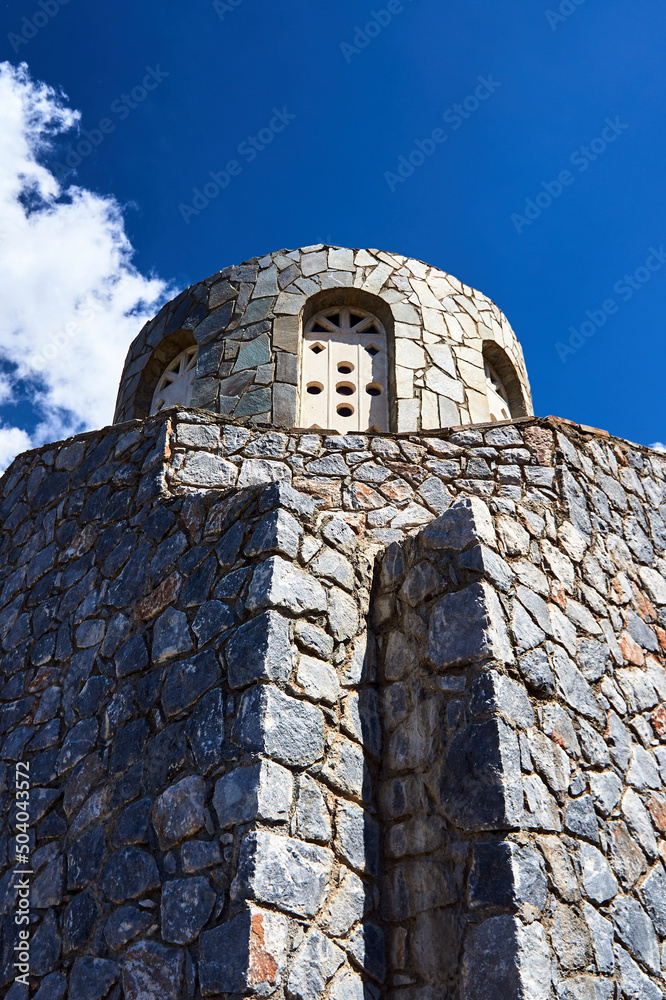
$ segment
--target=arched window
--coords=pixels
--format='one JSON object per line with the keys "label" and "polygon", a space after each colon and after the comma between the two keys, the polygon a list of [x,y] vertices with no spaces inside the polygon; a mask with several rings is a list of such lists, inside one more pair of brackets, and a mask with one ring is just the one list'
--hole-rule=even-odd
{"label": "arched window", "polygon": [[300,425],[304,427],[331,428],[343,432],[356,432],[371,429],[387,431],[389,426],[387,390],[388,380],[387,339],[384,327],[375,315],[356,307],[335,306],[317,313],[305,325],[301,374]]}
{"label": "arched window", "polygon": [[152,400],[150,411],[151,415],[171,406],[188,406],[191,400],[198,350],[198,346],[190,346],[181,352],[166,368],[158,381]]}
{"label": "arched window", "polygon": [[511,420],[511,415],[508,394],[500,377],[494,367],[486,360],[484,364],[485,368],[488,401],[491,421]]}
{"label": "arched window", "polygon": [[516,368],[505,350],[494,341],[486,340],[483,344],[483,357],[486,377],[487,397],[491,421],[509,420],[528,415],[530,411],[523,387],[517,373]]}

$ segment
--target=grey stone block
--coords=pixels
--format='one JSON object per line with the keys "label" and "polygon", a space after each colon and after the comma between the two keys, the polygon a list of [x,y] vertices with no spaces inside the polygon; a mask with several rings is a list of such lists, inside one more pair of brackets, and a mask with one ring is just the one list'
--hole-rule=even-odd
{"label": "grey stone block", "polygon": [[550,955],[544,932],[540,925],[534,924],[525,927],[515,918],[508,916],[498,916],[485,921],[470,930],[465,946],[462,979],[462,1000],[515,1000],[519,997],[523,1000],[550,1000]]}
{"label": "grey stone block", "polygon": [[212,912],[217,897],[207,878],[195,877],[170,881],[163,886],[161,898],[161,931],[163,940],[170,944],[190,944],[195,940],[207,922]]}
{"label": "grey stone block", "polygon": [[476,662],[483,659],[492,658],[509,663],[514,660],[508,638],[500,604],[496,595],[486,583],[476,583],[457,593],[446,595],[434,607],[430,619],[428,639],[428,657],[439,668]]}
{"label": "grey stone block", "polygon": [[217,996],[221,994],[244,994],[250,991],[253,995],[267,996],[274,992],[280,983],[287,956],[289,927],[286,918],[279,914],[253,907],[249,907],[232,919],[201,935],[199,974],[203,996]]}
{"label": "grey stone block", "polygon": [[145,930],[153,923],[154,915],[144,910],[140,910],[133,906],[124,906],[114,911],[106,922],[104,929],[104,935],[110,948],[117,950],[123,947]]}
{"label": "grey stone block", "polygon": [[299,1000],[310,1000],[314,997],[322,995],[327,983],[333,976],[345,959],[345,953],[316,928],[311,928],[295,955],[287,983],[288,992]]}
{"label": "grey stone block", "polygon": [[278,552],[292,558],[296,558],[298,554],[300,541],[303,531],[301,527],[291,514],[284,510],[279,509],[270,512],[259,522],[245,548],[246,555],[252,557],[271,552]]}
{"label": "grey stone block", "polygon": [[503,592],[509,592],[514,579],[514,574],[510,567],[496,552],[484,545],[476,545],[458,556],[457,563],[461,568],[470,570],[478,573]]}
{"label": "grey stone block", "polygon": [[539,694],[551,696],[555,693],[556,681],[549,664],[547,655],[543,649],[536,649],[520,657],[518,662],[520,671],[528,686]]}
{"label": "grey stone block", "polygon": [[247,767],[234,768],[216,782],[213,803],[222,830],[236,824],[251,822],[257,819],[284,823],[289,817],[293,795],[293,779],[290,771],[271,761],[261,761]]}
{"label": "grey stone block", "polygon": [[101,886],[106,896],[113,902],[123,902],[143,894],[160,886],[160,879],[155,861],[147,852],[132,847],[128,847],[115,852],[103,868],[101,879]]}
{"label": "grey stone block", "polygon": [[193,647],[188,627],[186,614],[169,607],[157,620],[154,627],[151,657],[154,663],[160,663],[179,654],[191,651]]}
{"label": "grey stone block", "polygon": [[464,830],[485,830],[520,824],[523,802],[519,745],[515,732],[498,718],[487,722],[469,725],[453,739],[441,771],[439,786],[442,805],[449,819]]}
{"label": "grey stone block", "polygon": [[650,980],[628,954],[620,945],[615,945],[615,954],[620,984],[625,997],[629,1000],[663,1000],[664,995],[660,987]]}
{"label": "grey stone block", "polygon": [[613,947],[614,932],[612,923],[606,919],[592,906],[588,902],[583,901],[583,912],[589,931],[598,971],[602,974],[613,974],[615,966]]}
{"label": "grey stone block", "polygon": [[651,921],[646,912],[636,900],[630,897],[617,897],[610,906],[610,913],[617,935],[622,943],[636,960],[645,964],[654,974],[658,974],[661,970],[659,943]]}
{"label": "grey stone block", "polygon": [[194,776],[184,778],[169,788],[156,800],[153,812],[153,824],[162,850],[167,851],[181,840],[198,832],[204,826],[204,802],[206,786],[202,778]]}
{"label": "grey stone block", "polygon": [[302,570],[278,556],[273,556],[255,569],[249,591],[247,604],[250,610],[262,610],[268,607],[284,608],[298,614],[307,611],[326,611],[326,595],[322,585]]}
{"label": "grey stone block", "polygon": [[113,961],[86,956],[76,960],[71,971],[69,982],[70,995],[85,1000],[104,1000],[120,973],[120,967]]}
{"label": "grey stone block", "polygon": [[379,863],[379,829],[376,821],[371,814],[355,803],[339,799],[336,811],[336,834],[335,843],[338,850],[352,867],[358,871],[377,874]]}
{"label": "grey stone block", "polygon": [[182,949],[168,948],[156,941],[146,940],[133,945],[128,948],[124,958],[122,980],[125,1000],[179,1000],[182,996],[184,958]]}
{"label": "grey stone block", "polygon": [[282,911],[304,917],[312,917],[318,912],[323,902],[333,867],[333,853],[326,848],[304,843],[287,837],[281,837],[267,831],[258,831],[245,836],[242,841],[236,877],[231,888],[232,898],[237,901],[244,899],[268,904]]}
{"label": "grey stone block", "polygon": [[600,843],[598,823],[591,796],[585,795],[568,802],[565,811],[565,824],[567,829],[574,834]]}
{"label": "grey stone block", "polygon": [[482,500],[476,497],[465,497],[454,502],[446,512],[423,529],[419,536],[427,548],[460,552],[475,542],[496,548],[496,538],[491,516],[487,506]]}
{"label": "grey stone block", "polygon": [[165,675],[162,693],[162,705],[167,716],[176,715],[195,705],[202,695],[218,682],[222,674],[215,654],[211,649],[186,660],[177,662],[168,668]]}
{"label": "grey stone block", "polygon": [[270,686],[250,689],[243,694],[234,731],[234,739],[239,745],[261,752],[287,766],[307,767],[322,758],[324,750],[324,718],[321,710],[305,702],[293,698]]}
{"label": "grey stone block", "polygon": [[658,864],[650,873],[641,886],[640,892],[647,911],[660,938],[666,936],[666,875],[662,865]]}
{"label": "grey stone block", "polygon": [[330,842],[332,833],[330,816],[322,793],[316,782],[306,774],[301,777],[296,814],[296,829],[300,838],[326,844]]}
{"label": "grey stone block", "polygon": [[535,725],[535,716],[525,689],[519,683],[491,669],[483,672],[474,680],[470,709],[473,714],[494,713],[500,712],[509,723],[527,729]]}
{"label": "grey stone block", "polygon": [[336,671],[330,664],[321,660],[302,654],[300,654],[297,675],[297,682],[303,689],[306,696],[315,701],[321,701],[329,705],[334,705],[340,694],[340,686]]}
{"label": "grey stone block", "polygon": [[268,680],[281,681],[287,680],[291,672],[292,662],[292,648],[289,622],[275,611],[267,611],[237,629],[228,641],[225,650],[229,681],[232,688],[242,688],[258,680]]}

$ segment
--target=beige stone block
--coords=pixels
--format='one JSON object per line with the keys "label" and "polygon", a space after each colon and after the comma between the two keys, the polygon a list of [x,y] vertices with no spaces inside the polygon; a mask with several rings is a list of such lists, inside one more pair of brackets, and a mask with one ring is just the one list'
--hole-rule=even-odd
{"label": "beige stone block", "polygon": [[326,250],[314,253],[304,254],[302,258],[301,265],[302,272],[304,276],[308,277],[314,274],[324,272],[327,267],[327,257]]}
{"label": "beige stone block", "polygon": [[467,388],[471,388],[476,390],[485,396],[486,395],[487,385],[484,369],[468,363],[459,359],[458,367],[462,381]]}
{"label": "beige stone block", "polygon": [[398,432],[403,433],[414,432],[418,430],[418,422],[420,406],[419,400],[415,399],[409,400],[398,400]]}
{"label": "beige stone block", "polygon": [[479,368],[483,368],[484,362],[483,363],[482,342],[483,341],[479,340],[471,346],[469,343],[457,349],[456,354],[457,358],[465,363],[473,365]]}
{"label": "beige stone block", "polygon": [[444,319],[448,332],[449,338],[458,343],[462,343],[464,338],[464,331],[456,315],[449,313],[444,313]]}
{"label": "beige stone block", "polygon": [[467,393],[469,409],[472,423],[482,423],[489,422],[490,418],[490,414],[487,396],[483,393],[478,392],[472,389],[468,389]]}
{"label": "beige stone block", "polygon": [[459,300],[460,304],[464,312],[468,314],[474,323],[480,322],[480,317],[479,312],[472,298],[466,297]]}
{"label": "beige stone block", "polygon": [[300,322],[298,316],[280,316],[275,319],[273,326],[273,347],[286,351],[293,354],[298,354],[300,330]]}
{"label": "beige stone block", "polygon": [[427,282],[438,300],[441,302],[446,298],[453,295],[456,290],[454,286],[448,278],[442,275],[431,276]]}
{"label": "beige stone block", "polygon": [[352,287],[353,281],[353,276],[352,272],[339,270],[325,272],[321,277],[322,288],[347,287]]}
{"label": "beige stone block", "polygon": [[387,263],[380,263],[375,267],[366,280],[363,287],[367,291],[378,294],[394,270],[394,267]]}
{"label": "beige stone block", "polygon": [[411,399],[414,395],[414,377],[413,370],[396,365],[396,386],[398,398]]}
{"label": "beige stone block", "polygon": [[278,297],[275,309],[276,315],[294,315],[298,316],[305,302],[305,296],[282,292]]}
{"label": "beige stone block", "polygon": [[356,267],[375,267],[377,264],[377,259],[370,254],[367,250],[361,249],[356,253],[355,262]]}
{"label": "beige stone block", "polygon": [[410,339],[406,339],[402,337],[396,337],[395,348],[396,346],[396,363],[401,366],[412,369],[424,368],[426,363],[425,353],[422,347],[415,343]]}
{"label": "beige stone block", "polygon": [[418,311],[413,305],[406,301],[395,302],[392,310],[394,317],[397,322],[419,326],[421,321]]}
{"label": "beige stone block", "polygon": [[354,250],[343,248],[332,249],[328,250],[328,266],[332,269],[348,271],[354,271],[355,267],[354,260]]}
{"label": "beige stone block", "polygon": [[435,367],[430,367],[427,372],[425,378],[426,385],[430,390],[455,401],[461,403],[465,401],[464,388],[462,382],[456,379],[451,378],[439,369]]}
{"label": "beige stone block", "polygon": [[462,422],[460,412],[456,404],[451,400],[446,397],[440,395],[439,400],[440,428],[459,426]]}
{"label": "beige stone block", "polygon": [[456,315],[463,329],[466,338],[474,338],[478,337],[478,332],[476,324],[469,314],[463,311]]}
{"label": "beige stone block", "polygon": [[438,429],[440,425],[439,417],[438,398],[436,394],[425,389],[421,395],[421,408],[422,430],[434,429]]}
{"label": "beige stone block", "polygon": [[428,354],[434,363],[453,378],[457,376],[455,362],[450,346],[443,344],[429,345],[426,348]]}
{"label": "beige stone block", "polygon": [[395,334],[396,338],[406,338],[410,340],[415,340],[420,341],[422,333],[420,326],[416,326],[403,323],[395,323]]}
{"label": "beige stone block", "polygon": [[420,261],[409,258],[405,258],[404,261],[406,267],[408,267],[412,274],[417,278],[423,280],[426,278],[429,270],[429,266]]}
{"label": "beige stone block", "polygon": [[448,331],[445,322],[443,312],[427,308],[423,308],[423,324],[425,329],[431,333],[443,338],[448,337]]}
{"label": "beige stone block", "polygon": [[417,294],[421,304],[424,308],[428,308],[436,310],[443,310],[442,304],[425,281],[414,278],[411,282],[412,286]]}

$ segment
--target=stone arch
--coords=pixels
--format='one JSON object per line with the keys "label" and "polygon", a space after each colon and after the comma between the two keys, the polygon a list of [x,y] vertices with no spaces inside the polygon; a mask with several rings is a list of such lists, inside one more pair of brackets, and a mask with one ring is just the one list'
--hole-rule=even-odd
{"label": "stone arch", "polygon": [[520,379],[514,366],[507,353],[496,341],[488,339],[483,341],[483,360],[494,368],[501,380],[507,396],[511,418],[521,417],[529,415],[528,408]]}
{"label": "stone arch", "polygon": [[191,330],[179,330],[164,337],[155,348],[141,371],[139,383],[135,396],[132,417],[142,419],[149,415],[154,392],[158,382],[167,367],[185,348],[196,345],[196,340]]}
{"label": "stone arch", "polygon": [[[301,311],[299,329],[298,369],[299,373],[299,414],[302,414],[300,398],[304,388],[302,382],[304,375],[305,360],[304,352],[306,333],[310,321],[318,315],[334,309],[358,310],[361,315],[370,315],[377,319],[382,328],[382,335],[386,352],[384,386],[386,411],[382,419],[386,426],[378,428],[387,431],[395,431],[395,319],[390,304],[380,296],[360,288],[346,287],[335,287],[322,290],[309,297],[305,302]],[[370,427],[374,423],[370,417]],[[360,432],[368,428],[360,427]]]}

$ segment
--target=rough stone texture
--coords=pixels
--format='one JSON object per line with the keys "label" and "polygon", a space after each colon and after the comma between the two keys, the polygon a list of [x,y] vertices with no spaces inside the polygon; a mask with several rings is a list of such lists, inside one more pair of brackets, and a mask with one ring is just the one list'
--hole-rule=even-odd
{"label": "rough stone texture", "polygon": [[[365,998],[557,998],[663,997],[660,957],[666,936],[666,799],[661,775],[666,764],[666,562],[666,460],[659,454],[550,418],[413,435],[282,433],[192,409],[118,426],[20,456],[0,481],[0,609],[3,828],[1,832],[2,995],[19,996],[12,982],[15,761],[30,761],[34,995],[154,998],[281,994]],[[201,487],[180,473],[199,452],[233,467],[223,486]],[[422,485],[433,478],[448,492],[447,509],[432,500],[442,494]],[[369,480],[356,475],[367,461],[387,472]]]}
{"label": "rough stone texture", "polygon": [[[393,347],[393,379],[397,389],[397,405],[389,406],[389,425],[383,431],[413,432],[497,419],[487,393],[484,361],[490,361],[504,382],[514,417],[532,414],[531,394],[521,348],[505,316],[490,299],[440,270],[393,253],[320,246],[289,251],[284,250],[225,269],[181,293],[144,327],[128,351],[116,406],[115,422],[147,416],[155,387],[165,368],[188,345],[199,345],[191,404],[248,421],[290,428],[298,425],[298,366],[303,314],[339,304],[354,305],[380,317]],[[181,480],[193,486],[212,487],[233,484],[233,466],[225,457],[211,453],[213,433],[195,428],[179,432],[179,444],[199,448],[185,459]],[[422,494],[439,513],[447,507],[448,492],[435,477],[423,484]],[[260,525],[251,545],[264,544],[276,528],[289,548],[299,543],[290,529],[277,525]],[[513,448],[517,455],[523,443],[508,432],[497,433],[489,445]],[[283,456],[276,447],[249,461],[260,462]],[[368,465],[360,477],[369,483],[378,481]],[[247,474],[265,479],[258,464]],[[486,475],[485,455],[474,460]],[[259,480],[244,477],[242,486]]]}

